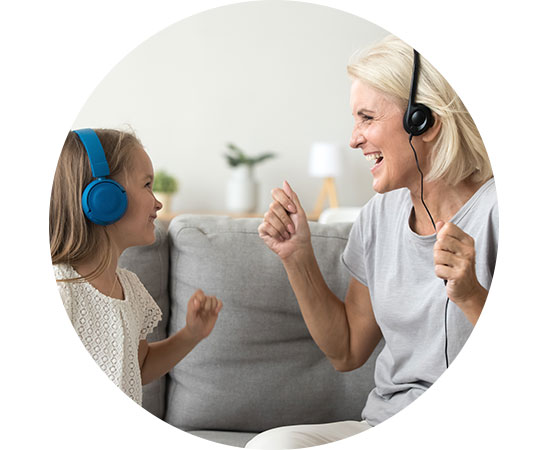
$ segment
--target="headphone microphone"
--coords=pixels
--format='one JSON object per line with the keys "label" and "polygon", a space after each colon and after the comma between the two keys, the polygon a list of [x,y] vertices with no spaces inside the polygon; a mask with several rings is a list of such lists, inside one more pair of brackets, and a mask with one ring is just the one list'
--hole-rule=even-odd
{"label": "headphone microphone", "polygon": [[73,130],[84,146],[89,159],[93,177],[97,178],[87,185],[82,194],[82,209],[87,218],[92,222],[99,225],[109,225],[119,220],[124,214],[127,208],[127,196],[124,187],[117,182],[107,177],[110,175],[110,171],[102,144],[94,130],[87,128],[85,129]]}

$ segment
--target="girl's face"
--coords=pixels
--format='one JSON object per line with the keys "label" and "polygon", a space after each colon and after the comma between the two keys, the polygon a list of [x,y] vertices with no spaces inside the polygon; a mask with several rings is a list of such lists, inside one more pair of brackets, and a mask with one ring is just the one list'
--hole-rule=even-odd
{"label": "girl's face", "polygon": [[152,163],[144,149],[140,147],[134,151],[129,169],[125,175],[115,178],[126,190],[128,205],[124,216],[117,222],[107,227],[120,250],[133,246],[142,245],[150,245],[155,241],[154,220],[157,215],[157,211],[161,209],[162,205],[155,197],[152,191],[154,173]]}
{"label": "girl's face", "polygon": [[[417,182],[417,171],[413,153],[409,144],[409,138],[403,127],[403,111],[394,101],[359,80],[354,80],[351,87],[350,100],[352,113],[355,122],[350,143],[351,148],[360,148],[365,156],[372,161],[373,188],[376,192],[383,193],[404,187],[412,188]],[[425,162],[421,161],[422,145],[417,139],[413,141],[422,167]]]}

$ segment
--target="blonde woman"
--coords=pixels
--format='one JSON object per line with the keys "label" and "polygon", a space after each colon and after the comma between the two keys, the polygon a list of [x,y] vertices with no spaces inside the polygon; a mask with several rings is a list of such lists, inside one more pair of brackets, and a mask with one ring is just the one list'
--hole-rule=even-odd
{"label": "blonde woman", "polygon": [[[68,134],[60,156],[54,179],[50,207],[50,243],[52,262],[62,300],[71,321],[83,344],[100,367],[117,386],[138,404],[142,403],[142,386],[165,374],[212,331],[223,303],[215,297],[206,296],[200,289],[189,299],[186,326],[175,334],[164,340],[148,344],[146,338],[161,319],[161,311],[135,274],[117,266],[120,255],[127,247],[152,244],[155,238],[154,220],[162,205],[155,197],[152,191],[154,173],[151,161],[138,139],[131,133],[105,129],[99,130],[86,129]],[[93,182],[98,164],[92,165],[92,150],[105,157],[110,174],[107,179],[117,183],[126,199],[117,216],[109,219],[89,213],[95,206],[101,211],[101,200],[107,205],[116,195],[116,189],[91,207],[83,199],[84,190]]]}
{"label": "blonde woman", "polygon": [[[339,423],[283,427],[262,433],[248,443],[247,448],[301,448],[339,440],[381,423],[408,405],[428,389],[456,356],[469,336],[483,308],[494,272],[498,240],[498,212],[495,187],[487,154],[475,124],[459,98],[444,78],[424,58],[417,64],[416,95],[413,100],[430,108],[431,117],[424,132],[410,135],[403,123],[410,97],[414,60],[413,49],[391,35],[366,52],[356,56],[347,69],[351,79],[351,109],[355,122],[349,146],[361,151],[372,164],[373,187],[377,194],[363,208],[351,231],[342,259],[351,276],[344,303],[330,291],[321,274],[313,252],[307,220],[297,195],[287,183],[273,191],[273,201],[258,232],[266,244],[282,261],[312,337],[338,371],[350,371],[363,365],[383,337],[386,344],[376,360],[375,387],[369,394],[360,420]],[[356,392],[361,399],[367,392]]]}

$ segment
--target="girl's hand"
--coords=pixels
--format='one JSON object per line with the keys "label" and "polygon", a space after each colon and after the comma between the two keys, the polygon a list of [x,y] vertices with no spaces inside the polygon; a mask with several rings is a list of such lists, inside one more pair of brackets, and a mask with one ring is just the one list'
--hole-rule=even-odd
{"label": "girl's hand", "polygon": [[219,313],[223,306],[222,302],[213,296],[206,296],[200,288],[192,296],[189,301],[187,306],[186,327],[191,336],[197,340],[201,340],[207,337],[213,329]]}
{"label": "girl's hand", "polygon": [[437,276],[447,281],[447,296],[464,310],[472,306],[477,310],[482,308],[487,295],[487,290],[483,288],[476,277],[475,262],[476,255],[474,239],[452,223],[445,223],[440,221],[436,224],[437,240],[434,246],[434,256],[435,272]]}
{"label": "girl's hand", "polygon": [[258,228],[259,235],[270,249],[275,253],[283,260],[297,255],[302,251],[307,251],[311,249],[310,231],[306,215],[301,205],[297,195],[291,188],[288,183],[284,180],[283,189],[275,188],[272,192],[273,201],[270,205],[269,209],[264,215],[264,220]]}

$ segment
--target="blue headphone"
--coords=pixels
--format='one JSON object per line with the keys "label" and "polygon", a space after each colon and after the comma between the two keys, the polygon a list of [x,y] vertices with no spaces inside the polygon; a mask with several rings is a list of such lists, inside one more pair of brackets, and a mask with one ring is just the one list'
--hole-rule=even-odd
{"label": "blue headphone", "polygon": [[82,195],[82,205],[83,211],[87,218],[92,222],[99,225],[109,225],[119,220],[124,214],[127,208],[127,197],[125,189],[118,183],[111,179],[107,178],[110,174],[109,168],[102,145],[97,135],[94,130],[88,129],[73,130],[84,146],[88,155],[92,171],[92,175],[96,179],[86,186]]}

